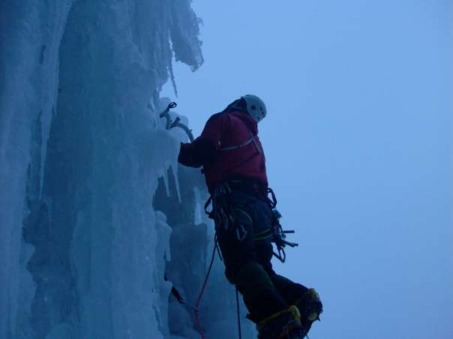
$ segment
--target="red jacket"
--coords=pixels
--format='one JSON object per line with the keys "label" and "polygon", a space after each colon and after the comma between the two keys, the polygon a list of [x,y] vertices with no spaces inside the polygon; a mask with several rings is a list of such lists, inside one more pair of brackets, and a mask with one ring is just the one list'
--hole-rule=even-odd
{"label": "red jacket", "polygon": [[267,187],[268,184],[265,163],[265,158],[261,143],[258,137],[258,131],[257,122],[250,116],[246,113],[238,111],[215,113],[207,122],[201,135],[191,143],[182,143],[178,160],[181,164],[192,167],[199,167],[203,166],[208,188],[211,193],[216,185],[232,178],[242,178],[255,180]]}

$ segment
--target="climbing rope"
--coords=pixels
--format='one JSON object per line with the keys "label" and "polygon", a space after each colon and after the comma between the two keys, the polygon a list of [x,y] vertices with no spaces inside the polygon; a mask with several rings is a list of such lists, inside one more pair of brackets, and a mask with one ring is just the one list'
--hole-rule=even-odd
{"label": "climbing rope", "polygon": [[237,288],[236,289],[236,295],[237,313],[238,331],[239,339],[242,339],[241,323],[240,316],[240,307],[239,296],[239,292]]}
{"label": "climbing rope", "polygon": [[207,273],[204,280],[202,287],[196,302],[194,311],[195,317],[195,322],[197,327],[200,334],[201,339],[205,339],[203,329],[200,322],[199,317],[199,313],[201,300],[206,288],[209,277],[212,270],[213,265],[215,257],[215,254],[218,249],[217,240],[215,237],[215,241],[213,250],[210,262]]}
{"label": "climbing rope", "polygon": [[[201,323],[199,319],[199,315],[201,300],[206,288],[209,277],[211,273],[215,257],[216,250],[217,251],[220,259],[223,260],[221,254],[220,250],[218,246],[218,241],[216,236],[213,250],[208,268],[201,290],[199,294],[194,308],[195,322],[198,330],[200,334],[201,339],[205,339],[205,337]],[[242,339],[241,323],[240,316],[240,309],[239,292],[236,287],[236,297],[237,311],[238,331],[239,339]]]}

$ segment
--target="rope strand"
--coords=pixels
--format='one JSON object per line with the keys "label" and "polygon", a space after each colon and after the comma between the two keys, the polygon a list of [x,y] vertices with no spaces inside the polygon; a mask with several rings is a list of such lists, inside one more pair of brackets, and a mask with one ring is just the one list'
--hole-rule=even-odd
{"label": "rope strand", "polygon": [[242,339],[241,323],[240,316],[240,311],[239,294],[237,287],[236,290],[236,295],[237,311],[237,315],[238,329],[239,339]]}
{"label": "rope strand", "polygon": [[194,311],[195,315],[195,322],[197,327],[200,334],[201,339],[205,339],[203,329],[199,320],[198,316],[200,308],[199,308],[201,301],[203,295],[212,269],[215,257],[215,255],[217,248],[217,238],[216,236],[214,246],[208,270],[203,283],[202,288],[197,299]]}

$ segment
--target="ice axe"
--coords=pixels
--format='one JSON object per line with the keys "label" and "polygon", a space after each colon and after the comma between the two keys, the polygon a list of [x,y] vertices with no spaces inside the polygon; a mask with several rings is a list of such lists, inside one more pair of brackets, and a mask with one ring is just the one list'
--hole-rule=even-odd
{"label": "ice axe", "polygon": [[173,122],[169,112],[169,111],[177,106],[177,102],[172,102],[170,103],[169,103],[166,109],[159,114],[160,119],[161,118],[165,118],[166,120],[166,129],[171,129],[175,127],[178,127],[184,130],[188,136],[191,143],[194,139],[192,132],[186,125],[179,121],[181,120],[178,116]]}

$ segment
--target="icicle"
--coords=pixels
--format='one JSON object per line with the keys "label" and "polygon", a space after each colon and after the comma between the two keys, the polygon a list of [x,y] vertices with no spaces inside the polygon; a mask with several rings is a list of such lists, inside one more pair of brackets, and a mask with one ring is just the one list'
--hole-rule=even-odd
{"label": "icicle", "polygon": [[178,200],[181,204],[181,197],[179,181],[178,170],[178,165],[177,161],[175,161],[170,165],[170,169],[172,172],[174,177],[176,190]]}
{"label": "icicle", "polygon": [[202,217],[202,204],[200,195],[200,190],[198,187],[194,187],[193,189],[195,198],[194,223],[196,225],[200,224],[203,222]]}
{"label": "icicle", "polygon": [[[164,183],[165,187],[167,196],[170,196],[169,181],[168,176],[168,172],[169,171],[165,170],[162,172],[162,176]],[[166,169],[166,166],[165,167]]]}
{"label": "icicle", "polygon": [[172,62],[170,62],[169,67],[169,71],[172,84],[174,92],[176,97],[178,97],[178,94],[177,87],[173,70],[173,67]]}
{"label": "icicle", "polygon": [[[156,221],[156,228],[159,241],[158,242],[156,251],[157,252],[157,258],[164,257],[166,261],[171,261],[170,240],[170,236],[172,231],[171,227],[167,224],[167,218],[163,212],[159,211],[155,211]],[[164,272],[164,264],[158,266],[160,270]]]}

